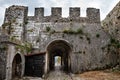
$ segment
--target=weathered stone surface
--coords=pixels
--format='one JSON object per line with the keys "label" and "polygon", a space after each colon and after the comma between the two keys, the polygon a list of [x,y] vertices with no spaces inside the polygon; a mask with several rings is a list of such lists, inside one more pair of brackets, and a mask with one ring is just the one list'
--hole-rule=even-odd
{"label": "weathered stone surface", "polygon": [[[80,17],[80,8],[76,7],[74,8],[70,8],[69,18],[63,18],[62,15],[62,9],[58,7],[56,8],[57,7],[52,8],[50,16],[44,16],[44,8],[36,8],[35,11],[35,15],[33,16],[29,16],[27,15],[28,11],[28,8],[24,6],[10,6],[10,7],[6,9],[4,24],[2,25],[2,29],[6,34],[10,36],[10,39],[17,39],[24,42],[29,42],[36,51],[33,51],[32,55],[40,52],[44,52],[45,53],[44,58],[44,60],[42,55],[38,61],[42,63],[37,64],[45,71],[49,70],[49,61],[54,61],[49,59],[50,55],[49,53],[57,53],[58,51],[57,50],[59,49],[63,55],[64,52],[69,54],[68,56],[64,56],[65,54],[63,56],[64,60],[62,60],[63,62],[68,64],[70,68],[70,71],[74,73],[81,73],[81,72],[89,70],[102,69],[115,66],[118,62],[118,54],[116,54],[116,51],[109,50],[108,47],[111,41],[111,35],[118,39],[119,41],[119,35],[114,31],[120,32],[119,29],[119,5],[118,3],[117,8],[115,7],[108,16],[110,18],[106,18],[103,24],[110,28],[103,27],[101,26],[100,18],[100,14],[99,9],[93,8],[87,8],[87,17]],[[0,63],[2,65],[0,69],[1,70],[0,75],[1,77],[5,77],[5,73],[2,72],[3,71],[5,72],[5,67],[6,69],[6,79],[12,79],[12,63],[14,59],[14,57],[18,52],[21,57],[22,61],[22,72],[21,77],[23,76],[25,67],[24,52],[23,53],[16,49],[16,44],[9,44],[8,46],[8,50],[5,50],[7,54],[0,53],[0,56],[7,56],[7,58],[1,57],[3,58],[0,57],[1,62]],[[48,48],[51,49],[56,48],[53,50],[49,50],[47,49],[48,47],[51,43],[57,41],[55,40],[61,41],[67,43],[65,47],[58,47],[63,45],[62,44],[62,43],[57,44],[57,43],[52,46],[54,48]],[[0,37],[0,41],[4,41],[7,40],[6,37],[2,36],[4,37]],[[66,46],[69,46],[71,50],[67,50]],[[38,62],[37,61],[36,58],[38,57],[34,58],[34,63]],[[30,64],[32,63],[26,60],[26,63]],[[6,62],[2,62],[5,58]],[[7,68],[6,66],[2,64],[7,64]],[[44,65],[43,62],[44,62],[46,63]],[[31,53],[28,54],[31,55]]]}
{"label": "weathered stone surface", "polygon": [[107,32],[113,37],[118,40],[120,40],[120,1],[110,12],[102,22],[103,28],[106,32]]}

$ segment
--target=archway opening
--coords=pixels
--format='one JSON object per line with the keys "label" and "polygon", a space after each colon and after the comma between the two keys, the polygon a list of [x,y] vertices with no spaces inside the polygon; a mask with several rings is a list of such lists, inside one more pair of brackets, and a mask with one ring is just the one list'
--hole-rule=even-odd
{"label": "archway opening", "polygon": [[55,59],[53,59],[57,56],[59,56],[61,59],[61,64],[60,69],[66,72],[69,72],[70,70],[70,58],[71,48],[70,44],[66,41],[62,40],[56,40],[54,41],[53,41],[48,45],[47,50],[47,54],[46,52],[47,56],[47,71],[55,70],[55,65],[54,67],[55,63]]}
{"label": "archway opening", "polygon": [[22,69],[22,60],[20,54],[16,54],[13,60],[12,65],[12,78],[20,78],[21,77]]}

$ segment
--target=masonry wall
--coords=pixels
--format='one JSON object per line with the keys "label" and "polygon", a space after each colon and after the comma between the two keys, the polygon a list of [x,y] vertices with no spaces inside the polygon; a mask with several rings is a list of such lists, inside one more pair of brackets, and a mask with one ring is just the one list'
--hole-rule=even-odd
{"label": "masonry wall", "polygon": [[8,40],[8,36],[4,35],[0,35],[0,80],[4,80],[6,77],[6,66],[7,60],[6,62],[7,58],[7,47],[8,49],[7,45],[8,46],[6,43],[2,43],[2,41],[4,41]]}
{"label": "masonry wall", "polygon": [[5,46],[4,48],[5,44],[1,44],[0,47],[0,66],[1,64],[0,69],[0,80],[4,80],[6,75],[6,55]]}
{"label": "masonry wall", "polygon": [[[100,14],[99,9],[92,8],[88,8],[86,12],[87,12],[87,17],[80,17],[80,8],[70,8],[69,15],[69,17],[67,18],[62,18],[61,12],[61,8],[52,8],[50,16],[44,16],[44,8],[37,8],[35,11],[35,18],[34,16],[28,17],[28,23],[27,28],[28,32],[28,41],[36,43],[35,45],[39,48],[41,52],[46,52],[46,48],[50,42],[55,40],[57,39],[61,39],[66,40],[71,44],[73,48],[71,56],[71,68],[72,72],[77,73],[88,70],[101,69],[109,68],[114,66],[118,63],[117,58],[118,58],[118,54],[115,52],[113,52],[109,51],[108,45],[111,44],[109,34],[105,32],[103,28],[101,27],[100,18]],[[34,38],[30,37],[29,35],[31,35],[34,34]],[[65,32],[68,31],[73,31],[69,33],[67,33]],[[78,31],[80,33],[74,33]],[[38,36],[39,34],[39,38]],[[38,45],[40,46],[37,46]]]}
{"label": "masonry wall", "polygon": [[120,1],[110,12],[102,22],[103,29],[107,32],[113,37],[118,40],[120,40]]}
{"label": "masonry wall", "polygon": [[[109,38],[108,34],[105,33],[102,29],[100,25],[101,24],[90,24],[72,23],[45,23],[43,28],[43,30],[40,35],[40,41],[42,41],[38,44],[40,44],[40,51],[42,52],[46,51],[46,48],[51,41],[57,40],[61,39],[66,40],[71,44],[73,49],[72,48],[71,61],[71,68],[72,72],[77,73],[78,73],[89,70],[98,69],[104,69],[113,66],[117,64],[117,54],[115,53],[111,53],[107,48],[107,47],[110,42],[109,43],[110,38]],[[82,32],[78,34],[70,33],[64,33],[64,30],[71,30],[76,31],[80,29],[81,31]],[[50,26],[51,30],[51,31],[47,32],[45,32],[46,28],[46,26]],[[51,32],[52,30],[54,31],[55,29],[55,32]],[[66,26],[68,27],[65,27]]]}
{"label": "masonry wall", "polygon": [[[67,18],[63,18],[61,14],[62,14],[62,9],[58,7],[56,8],[52,8],[51,11],[51,15],[49,16],[44,16],[44,8],[35,8],[35,15],[33,16],[27,16],[27,7],[21,6],[12,6],[6,10],[5,21],[6,24],[6,21],[10,22],[9,19],[11,20],[11,18],[7,17],[7,13],[9,16],[13,13],[13,19],[15,16],[14,14],[21,11],[20,21],[18,21],[18,22],[19,25],[11,25],[11,27],[14,26],[15,32],[20,32],[20,34],[16,34],[20,37],[19,40],[23,40],[22,36],[24,36],[25,41],[31,43],[34,48],[38,48],[40,52],[46,52],[46,48],[51,41],[62,39],[68,41],[72,47],[72,54],[70,55],[71,63],[71,71],[74,73],[79,73],[83,71],[89,70],[100,69],[104,69],[106,68],[115,66],[117,63],[117,54],[109,51],[108,47],[107,47],[110,42],[110,36],[102,29],[100,21],[100,14],[99,9],[93,8],[87,8],[87,16],[85,17],[80,17],[80,8],[75,8],[71,7],[70,10],[69,15]],[[16,31],[18,30],[19,29],[15,29],[21,27],[20,31]],[[16,20],[19,20],[19,18],[16,18]],[[16,35],[12,33],[11,33],[11,35]],[[9,10],[10,12],[10,14],[8,14]],[[6,26],[5,29],[6,30],[7,30]],[[21,25],[19,23],[23,24]]]}
{"label": "masonry wall", "polygon": [[[112,39],[116,40],[118,45],[119,45],[120,42],[120,0],[118,3],[110,12],[102,22],[103,29],[110,35]],[[117,56],[118,54],[117,60],[118,58],[118,62],[120,65],[120,53],[119,46],[118,46],[116,50]]]}
{"label": "masonry wall", "polygon": [[28,8],[24,6],[18,6],[13,5],[13,6],[8,7],[10,8],[6,8],[5,16],[4,20],[4,24],[2,25],[4,32],[10,35],[11,39],[17,39],[22,41],[25,40],[25,31],[24,33],[25,29],[25,24],[27,23],[26,19],[27,21]]}

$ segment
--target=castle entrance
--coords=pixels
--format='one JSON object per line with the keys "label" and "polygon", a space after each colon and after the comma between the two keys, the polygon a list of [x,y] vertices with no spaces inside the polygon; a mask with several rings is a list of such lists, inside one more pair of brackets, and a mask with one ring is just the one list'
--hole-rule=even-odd
{"label": "castle entrance", "polygon": [[[52,42],[48,44],[47,49],[46,58],[46,62],[45,69],[46,67],[45,71],[46,69],[45,73],[49,72],[47,71],[55,70],[57,68],[58,70],[58,67],[61,71],[62,70],[66,72],[69,72],[70,70],[70,61],[71,47],[69,43],[67,41],[63,40],[56,40],[52,41]],[[57,60],[59,62],[57,65]]]}
{"label": "castle entrance", "polygon": [[22,74],[21,70],[22,72],[22,63],[21,65],[22,61],[20,54],[16,54],[13,60],[12,65],[12,78],[17,78],[15,77],[20,78],[21,76],[21,72]]}

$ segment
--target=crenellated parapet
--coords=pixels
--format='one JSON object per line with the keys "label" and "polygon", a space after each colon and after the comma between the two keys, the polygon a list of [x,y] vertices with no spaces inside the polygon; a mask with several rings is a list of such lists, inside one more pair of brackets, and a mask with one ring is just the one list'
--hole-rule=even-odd
{"label": "crenellated parapet", "polygon": [[5,17],[5,21],[9,21],[13,19],[14,18],[22,18],[23,20],[23,22],[26,18],[26,17],[29,19],[27,20],[32,20],[40,22],[70,22],[68,21],[78,22],[83,23],[81,22],[90,23],[100,23],[100,10],[95,8],[87,8],[86,13],[86,17],[81,17],[80,14],[80,7],[70,7],[69,10],[69,16],[66,18],[62,17],[62,8],[60,7],[52,7],[51,10],[51,15],[49,16],[44,16],[44,7],[36,8],[35,7],[35,11],[34,16],[30,17],[32,16],[27,16],[28,10],[28,7],[24,6],[15,6],[13,5],[6,9]]}
{"label": "crenellated parapet", "polygon": [[89,22],[100,22],[100,10],[99,9],[91,8],[87,8],[87,17],[89,20]]}
{"label": "crenellated parapet", "polygon": [[[86,17],[81,17],[80,14],[80,7],[70,7],[69,10],[69,16],[67,18],[63,18],[62,15],[62,8],[58,7],[52,7],[51,10],[51,15],[49,16],[44,16],[44,8],[42,7],[40,8],[35,8],[35,11],[34,20],[45,22],[67,22],[71,21],[75,22],[73,21],[77,22],[81,22],[82,24],[82,22],[91,23],[100,23],[100,13],[99,9],[93,8],[87,8],[86,13],[87,14]],[[29,16],[28,17],[29,19]]]}
{"label": "crenellated parapet", "polygon": [[44,8],[42,7],[40,8],[35,8],[35,14],[34,12],[35,16],[34,14],[35,19],[39,20],[43,18],[44,16]]}
{"label": "crenellated parapet", "polygon": [[69,10],[69,16],[71,19],[75,19],[80,17],[80,8],[78,7],[72,8],[74,7],[70,7]]}

